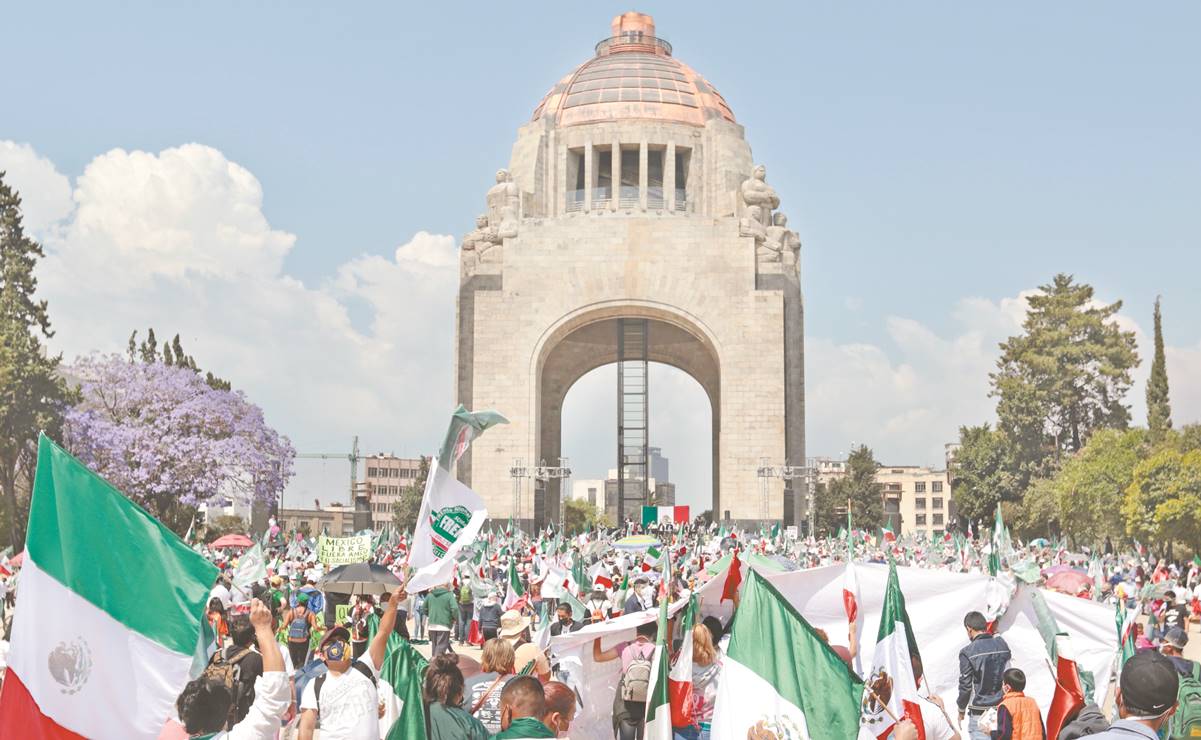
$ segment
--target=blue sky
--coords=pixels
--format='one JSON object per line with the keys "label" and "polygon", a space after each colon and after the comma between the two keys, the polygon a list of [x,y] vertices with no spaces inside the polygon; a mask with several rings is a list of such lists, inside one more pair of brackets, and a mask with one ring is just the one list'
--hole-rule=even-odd
{"label": "blue sky", "polygon": [[[956,424],[984,420],[991,405],[978,400],[995,341],[1013,324],[1018,295],[1064,270],[1096,286],[1101,300],[1125,299],[1124,314],[1145,331],[1155,295],[1162,294],[1173,362],[1185,372],[1201,354],[1201,292],[1194,287],[1201,262],[1201,96],[1197,92],[1201,4],[1070,2],[993,5],[958,3],[646,3],[635,8],[652,14],[677,55],[707,77],[729,102],[801,237],[810,352],[810,453],[837,454],[852,441],[872,443],[890,461],[934,463]],[[294,336],[275,351],[335,352],[337,326],[305,333],[304,327],[345,311],[350,347],[392,341],[391,354],[347,371],[350,379],[311,389],[339,393],[324,412],[297,413],[269,373],[246,369],[243,387],[262,400],[270,417],[303,448],[331,447],[360,429],[370,448],[412,453],[427,446],[437,403],[414,398],[446,365],[448,348],[436,332],[388,333],[381,316],[439,322],[450,304],[440,292],[404,307],[386,303],[399,284],[380,283],[380,264],[403,272],[415,233],[462,235],[521,126],[549,86],[589,56],[614,15],[631,7],[607,3],[441,4],[328,3],[72,4],[23,3],[5,10],[6,86],[0,109],[0,140],[12,141],[34,165],[7,165],[29,200],[46,183],[48,249],[66,261],[71,248],[97,252],[81,226],[93,197],[112,207],[145,191],[145,181],[129,174],[146,160],[101,156],[115,148],[157,154],[196,141],[256,178],[262,193],[235,189],[266,223],[247,226],[273,245],[260,280],[301,282],[309,292],[248,307],[265,331]],[[192,275],[150,269],[119,296],[68,296],[66,279],[44,278],[67,354],[120,347],[131,322],[184,325],[198,354],[238,381],[240,362],[264,366],[217,310],[206,325],[196,307],[223,305],[229,298]],[[184,232],[222,207],[194,173],[180,176],[198,190],[165,189],[198,208],[184,219]],[[695,439],[660,440],[688,486],[700,489],[704,460],[686,455]],[[1201,390],[1174,376],[1179,412],[1201,417]],[[451,243],[430,237],[421,264],[445,267]],[[886,395],[856,406],[847,377],[883,388]],[[567,436],[587,452],[594,433],[569,419]],[[237,296],[256,289],[216,270],[208,274]],[[113,227],[104,244],[127,257],[129,236]],[[52,206],[63,190],[47,169],[66,179],[73,204]],[[697,398],[685,389],[664,399],[684,409]],[[605,407],[578,401],[581,416],[605,416]],[[312,315],[280,309],[293,299],[315,311]],[[603,472],[607,451],[581,472]],[[90,316],[102,302],[109,325]]]}

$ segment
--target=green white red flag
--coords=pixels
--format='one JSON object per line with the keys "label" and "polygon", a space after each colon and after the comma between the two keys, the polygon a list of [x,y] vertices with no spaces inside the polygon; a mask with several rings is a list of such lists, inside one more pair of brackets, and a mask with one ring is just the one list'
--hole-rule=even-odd
{"label": "green white red flag", "polygon": [[668,686],[671,708],[671,722],[674,727],[689,727],[695,724],[693,713],[693,684],[692,680],[693,660],[693,641],[692,632],[699,610],[699,599],[694,592],[690,597],[689,604],[683,611],[680,630],[681,640],[681,647],[668,675]]}
{"label": "green white red flag", "polygon": [[670,601],[669,582],[670,568],[667,564],[670,558],[664,558],[663,576],[661,581],[660,604],[656,644],[650,672],[651,683],[648,689],[644,731],[642,736],[644,740],[672,740],[673,736],[671,695],[669,690],[670,678],[669,668],[670,658],[667,640],[668,636],[668,605]]}
{"label": "green white red flag", "polygon": [[0,737],[29,739],[56,738],[157,738],[174,710],[175,700],[189,680],[195,654],[204,649],[204,609],[218,570],[166,527],[43,435],[39,440],[37,468],[33,484],[25,556],[20,577],[21,598],[15,612],[8,669],[0,696]]}
{"label": "green white red flag", "polygon": [[413,571],[407,586],[414,593],[450,582],[453,576],[457,553],[474,541],[488,515],[482,497],[456,480],[452,472],[454,465],[475,438],[494,425],[507,423],[507,419],[495,411],[471,412],[461,405],[453,413],[445,438],[436,458],[431,462],[408,561]]}
{"label": "green white red flag", "polygon": [[907,718],[912,720],[918,732],[919,740],[924,740],[925,732],[911,656],[920,656],[899,583],[895,561],[890,561],[889,574],[882,607],[878,636],[866,685],[875,693],[874,697],[865,690],[860,737],[872,737],[884,740],[892,730],[896,722],[895,718]]}
{"label": "green white red flag", "polygon": [[845,740],[856,737],[859,727],[863,685],[842,660],[783,596],[754,570],[749,571],[731,630],[731,638],[723,663],[711,728],[713,738],[773,737],[818,740]]}

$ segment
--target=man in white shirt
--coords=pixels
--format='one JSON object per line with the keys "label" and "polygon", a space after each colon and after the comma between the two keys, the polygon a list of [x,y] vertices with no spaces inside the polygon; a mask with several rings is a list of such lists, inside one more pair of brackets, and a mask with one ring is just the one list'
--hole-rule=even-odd
{"label": "man in white shirt", "polygon": [[328,673],[311,681],[305,687],[300,705],[299,740],[312,740],[319,718],[322,740],[355,740],[379,737],[379,704],[377,686],[378,674],[385,658],[387,641],[396,621],[398,605],[407,595],[403,586],[391,594],[375,636],[364,655],[353,663],[349,632],[343,627],[333,627],[324,637],[319,650],[328,669]]}
{"label": "man in white shirt", "polygon": [[220,578],[210,593],[210,600],[213,598],[219,598],[224,608],[228,609],[232,601],[232,595],[230,590],[227,586],[224,578]]}

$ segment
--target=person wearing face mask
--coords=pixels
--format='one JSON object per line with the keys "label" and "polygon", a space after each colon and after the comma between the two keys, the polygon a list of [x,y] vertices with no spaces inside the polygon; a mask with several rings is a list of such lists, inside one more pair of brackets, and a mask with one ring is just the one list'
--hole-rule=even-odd
{"label": "person wearing face mask", "polygon": [[558,681],[550,681],[544,686],[545,704],[545,713],[542,718],[541,722],[554,732],[556,737],[566,738],[577,709],[577,697],[574,691],[566,684]]}
{"label": "person wearing face mask", "polygon": [[557,619],[554,623],[550,625],[550,633],[552,637],[558,636],[564,633],[574,632],[578,630],[582,627],[581,623],[573,619],[573,611],[571,605],[566,603],[560,603],[556,609]]}
{"label": "person wearing face mask", "polygon": [[1154,740],[1166,734],[1170,719],[1177,707],[1179,676],[1174,664],[1160,653],[1149,651],[1139,653],[1127,660],[1122,669],[1116,699],[1119,717],[1107,730],[1083,737],[1099,740]]}

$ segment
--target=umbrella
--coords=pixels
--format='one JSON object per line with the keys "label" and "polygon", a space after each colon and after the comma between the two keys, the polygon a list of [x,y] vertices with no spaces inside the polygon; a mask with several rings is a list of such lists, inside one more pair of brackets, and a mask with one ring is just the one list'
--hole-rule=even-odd
{"label": "umbrella", "polygon": [[210,547],[215,548],[229,548],[242,547],[249,548],[254,544],[249,537],[241,534],[227,534],[210,543]]}
{"label": "umbrella", "polygon": [[1086,574],[1075,570],[1067,570],[1054,574],[1047,579],[1045,586],[1049,589],[1072,595],[1089,591],[1093,585],[1092,578]]}
{"label": "umbrella", "polygon": [[613,547],[620,550],[633,551],[638,551],[647,549],[660,544],[656,538],[648,535],[631,535],[618,540],[613,543]]}
{"label": "umbrella", "polygon": [[1082,572],[1066,564],[1057,564],[1044,569],[1041,572],[1044,577],[1048,579],[1056,575],[1071,572],[1080,573]]}
{"label": "umbrella", "polygon": [[401,582],[391,571],[380,565],[368,563],[353,563],[335,568],[319,581],[318,586],[327,593],[336,593],[357,595],[366,594],[388,594],[400,586]]}
{"label": "umbrella", "polygon": [[1045,547],[1050,544],[1048,540],[1044,538],[1037,538],[1032,540],[1028,543],[1030,546],[1039,547]]}

